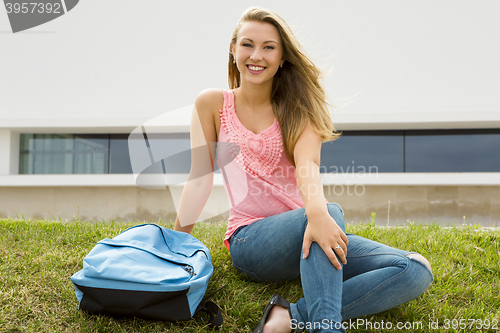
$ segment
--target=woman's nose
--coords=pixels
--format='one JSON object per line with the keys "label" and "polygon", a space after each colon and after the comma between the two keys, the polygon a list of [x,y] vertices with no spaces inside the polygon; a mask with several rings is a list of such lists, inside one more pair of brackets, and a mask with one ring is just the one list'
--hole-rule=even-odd
{"label": "woman's nose", "polygon": [[260,51],[261,50],[255,49],[253,53],[251,55],[250,59],[253,61],[259,61],[263,59],[261,54]]}

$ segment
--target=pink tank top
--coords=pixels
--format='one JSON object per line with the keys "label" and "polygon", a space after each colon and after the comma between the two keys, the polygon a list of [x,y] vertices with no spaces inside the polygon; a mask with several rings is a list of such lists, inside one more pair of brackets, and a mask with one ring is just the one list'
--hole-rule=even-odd
{"label": "pink tank top", "polygon": [[229,238],[239,227],[247,225],[266,217],[303,207],[303,201],[297,185],[294,168],[284,154],[279,123],[276,119],[270,127],[258,134],[253,133],[242,125],[235,112],[233,90],[224,91],[224,104],[220,114],[221,126],[219,135],[217,153],[217,163],[223,175],[224,185],[230,201],[230,214],[228,227],[225,236],[224,243],[229,250]]}

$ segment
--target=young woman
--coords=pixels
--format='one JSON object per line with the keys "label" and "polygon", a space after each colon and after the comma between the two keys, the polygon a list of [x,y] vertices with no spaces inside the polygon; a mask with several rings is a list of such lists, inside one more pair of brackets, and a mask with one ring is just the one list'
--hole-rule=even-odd
{"label": "young woman", "polygon": [[328,203],[324,196],[319,172],[321,144],[336,137],[326,104],[324,91],[319,81],[322,73],[306,56],[284,20],[273,12],[260,8],[250,8],[242,16],[232,36],[229,57],[229,84],[232,91],[205,90],[196,98],[191,127],[192,163],[190,177],[183,192],[174,229],[187,232],[191,231],[207,200],[212,187],[215,153],[213,142],[218,142],[217,162],[223,174],[225,187],[231,202],[229,223],[224,242],[229,250],[236,269],[256,281],[275,281],[290,280],[300,276],[305,297],[291,305],[280,296],[274,295],[266,307],[262,319],[253,332],[289,332],[295,328],[319,332],[346,332],[340,322],[356,317],[378,313],[414,299],[426,290],[433,280],[429,262],[421,255],[393,248],[345,232],[343,212],[338,204]]}

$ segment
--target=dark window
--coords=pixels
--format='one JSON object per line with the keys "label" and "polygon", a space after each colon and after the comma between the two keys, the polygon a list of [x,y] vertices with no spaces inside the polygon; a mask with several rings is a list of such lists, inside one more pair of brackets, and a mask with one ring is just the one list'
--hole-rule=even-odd
{"label": "dark window", "polygon": [[109,135],[103,134],[94,135],[52,134],[25,134],[21,136],[20,167],[19,169],[21,174],[74,174],[107,173],[108,167]]}
{"label": "dark window", "polygon": [[[324,173],[367,173],[390,172],[500,172],[500,129],[465,129],[463,130],[392,130],[368,131],[346,131],[336,140],[322,145],[322,158],[320,171]],[[21,134],[19,174],[80,174],[133,173],[129,148],[129,134]],[[137,154],[131,153],[136,163],[146,168],[145,173],[189,173],[191,160],[189,133],[148,134],[147,140],[141,134],[136,138],[139,142]],[[150,167],[151,156],[156,160],[162,160]]]}
{"label": "dark window", "polygon": [[190,171],[191,160],[190,141],[189,133],[161,133],[159,134],[149,134],[147,137],[148,142],[147,143],[151,152],[155,159],[162,158],[162,167],[165,173],[189,173]]}
{"label": "dark window", "polygon": [[132,168],[129,155],[128,142],[129,134],[112,134],[110,140],[110,154],[109,158],[110,162],[109,167],[109,173],[114,174],[128,174],[132,173]]}
{"label": "dark window", "polygon": [[[99,174],[108,173],[109,138],[109,135],[103,134],[79,135],[74,135],[73,144],[73,151],[65,151],[65,165],[69,165],[66,163],[72,153],[73,159],[72,164],[74,174]],[[70,140],[66,139],[66,140],[70,146]],[[54,165],[58,165],[55,162]]]}
{"label": "dark window", "polygon": [[483,129],[481,130],[406,130],[406,172],[500,172],[500,129]]}
{"label": "dark window", "polygon": [[403,131],[346,131],[336,140],[322,144],[321,173],[366,173],[389,172],[404,172],[404,140]]}
{"label": "dark window", "polygon": [[[110,173],[114,174],[123,173],[128,174],[133,173],[129,148],[129,134],[21,134],[20,143],[20,157],[19,174],[105,174]],[[157,172],[172,173],[189,173],[191,161],[189,133],[168,133],[166,134],[154,134],[148,136],[146,143],[154,158],[164,158],[153,167],[144,170],[145,173]],[[147,150],[145,163],[149,165],[150,155]],[[141,135],[138,140],[146,140]],[[144,159],[144,154],[139,156]]]}

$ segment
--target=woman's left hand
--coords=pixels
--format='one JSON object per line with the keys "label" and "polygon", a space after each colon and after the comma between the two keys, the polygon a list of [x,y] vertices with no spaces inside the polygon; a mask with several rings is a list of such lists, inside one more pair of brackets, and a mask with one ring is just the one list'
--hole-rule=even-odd
{"label": "woman's left hand", "polygon": [[327,213],[312,214],[308,214],[308,223],[304,234],[303,247],[303,259],[307,258],[309,254],[309,250],[312,242],[316,242],[322,249],[335,267],[340,270],[342,267],[338,261],[336,256],[337,254],[343,264],[347,263],[346,259],[347,251],[348,238],[332,217]]}

